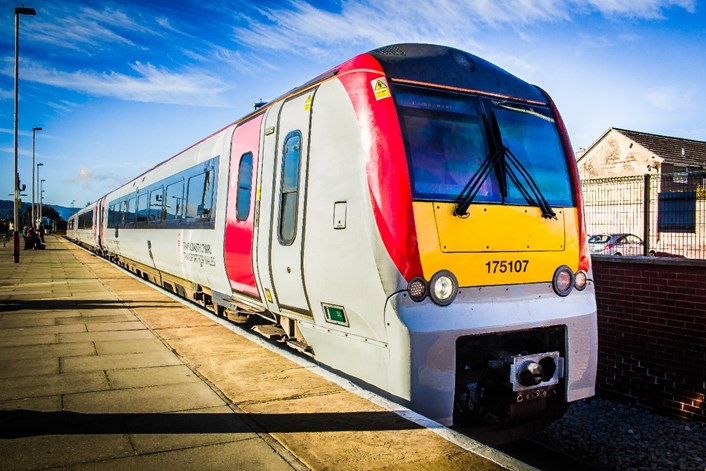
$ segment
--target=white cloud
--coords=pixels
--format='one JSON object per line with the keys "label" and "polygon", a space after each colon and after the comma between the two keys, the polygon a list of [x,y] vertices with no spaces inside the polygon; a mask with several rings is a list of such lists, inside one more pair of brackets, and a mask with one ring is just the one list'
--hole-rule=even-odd
{"label": "white cloud", "polygon": [[406,41],[437,42],[466,48],[470,46],[478,49],[487,28],[511,30],[526,39],[525,28],[541,22],[565,22],[593,12],[606,16],[651,19],[661,18],[664,10],[677,6],[693,13],[696,0],[441,0],[434,2],[419,2],[415,0],[342,0],[340,10],[332,12],[313,6],[302,0],[294,0],[285,6],[277,8],[260,8],[250,18],[250,24],[234,29],[237,40],[250,46],[324,57],[337,56],[335,49],[353,45],[381,45]]}
{"label": "white cloud", "polygon": [[134,74],[130,75],[116,72],[101,72],[83,70],[75,71],[65,71],[46,67],[40,63],[26,61],[24,76],[26,80],[98,96],[104,96],[133,101],[210,106],[219,106],[218,95],[228,87],[219,79],[197,70],[187,70],[183,72],[176,72],[147,63],[136,62],[130,66]]}
{"label": "white cloud", "polygon": [[122,5],[105,2],[92,2],[91,6],[81,4],[77,2],[47,2],[37,8],[37,16],[25,24],[32,42],[46,45],[47,50],[58,50],[69,51],[90,57],[102,54],[109,50],[117,50],[124,48],[144,49],[143,41],[138,38],[142,36],[163,37],[164,25],[161,19],[133,8],[128,10]]}
{"label": "white cloud", "polygon": [[112,173],[101,174],[97,174],[92,170],[86,167],[81,167],[76,176],[68,178],[66,182],[70,184],[74,184],[78,183],[82,189],[89,190],[93,188],[93,184],[100,182],[99,188],[108,187],[115,187],[120,185],[124,182],[124,178]]}
{"label": "white cloud", "polygon": [[660,19],[664,17],[663,11],[673,7],[679,7],[684,9],[691,13],[695,12],[696,0],[576,0],[576,4],[584,4],[606,16],[616,16],[633,18],[652,19]]}

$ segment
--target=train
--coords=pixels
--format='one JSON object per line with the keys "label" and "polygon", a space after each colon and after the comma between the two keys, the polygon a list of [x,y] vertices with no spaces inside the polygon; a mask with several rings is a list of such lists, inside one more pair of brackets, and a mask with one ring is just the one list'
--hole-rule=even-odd
{"label": "train", "polygon": [[470,53],[443,45],[397,44],[362,53],[266,104],[98,199],[69,218],[66,236],[167,290],[201,304],[238,323],[258,319],[252,329],[287,344],[324,365],[444,425],[474,428],[508,438],[560,416],[570,402],[594,396],[597,360],[596,304],[577,168],[567,132],[554,102],[545,91]]}

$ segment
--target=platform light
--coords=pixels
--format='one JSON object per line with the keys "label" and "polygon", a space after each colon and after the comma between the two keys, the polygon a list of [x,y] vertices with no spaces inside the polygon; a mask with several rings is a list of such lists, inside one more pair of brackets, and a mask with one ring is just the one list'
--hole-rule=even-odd
{"label": "platform light", "polygon": [[36,15],[35,9],[24,7],[15,7],[14,12],[15,40],[14,68],[14,170],[13,174],[14,184],[14,218],[13,249],[14,263],[20,263],[19,214],[19,193],[18,150],[18,99],[19,77],[19,19],[20,15]]}

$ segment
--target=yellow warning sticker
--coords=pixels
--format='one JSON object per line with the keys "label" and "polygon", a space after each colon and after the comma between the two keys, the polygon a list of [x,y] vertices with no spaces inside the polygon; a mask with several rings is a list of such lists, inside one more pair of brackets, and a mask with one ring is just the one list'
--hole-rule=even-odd
{"label": "yellow warning sticker", "polygon": [[313,95],[309,94],[306,99],[305,103],[304,108],[305,111],[309,111],[311,107],[312,101],[312,96]]}
{"label": "yellow warning sticker", "polygon": [[371,85],[377,101],[385,98],[391,97],[387,81],[385,77],[381,77],[375,79],[371,81]]}

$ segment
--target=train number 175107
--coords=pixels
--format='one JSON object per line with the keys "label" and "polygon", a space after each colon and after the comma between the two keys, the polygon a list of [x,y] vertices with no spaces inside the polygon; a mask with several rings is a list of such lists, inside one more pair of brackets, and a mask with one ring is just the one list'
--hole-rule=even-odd
{"label": "train number 175107", "polygon": [[492,260],[485,263],[487,269],[487,273],[494,273],[522,273],[526,272],[529,262],[528,260]]}

